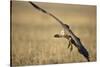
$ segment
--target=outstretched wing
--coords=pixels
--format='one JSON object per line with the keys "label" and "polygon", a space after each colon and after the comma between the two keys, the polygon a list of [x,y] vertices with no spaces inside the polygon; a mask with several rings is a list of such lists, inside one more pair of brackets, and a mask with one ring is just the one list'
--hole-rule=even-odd
{"label": "outstretched wing", "polygon": [[78,50],[80,53],[81,54],[89,61],[90,61],[89,58],[89,54],[86,48],[84,47],[79,38],[78,37],[79,45]]}
{"label": "outstretched wing", "polygon": [[89,54],[87,50],[83,45],[78,37],[76,37],[78,42],[78,44],[76,43],[75,42],[71,36],[72,41],[71,39],[72,44],[74,44],[75,48],[76,46],[78,50],[80,54],[81,54],[89,61],[90,61],[89,58]]}
{"label": "outstretched wing", "polygon": [[61,25],[62,26],[64,26],[64,23],[55,16],[52,14],[41,8],[32,2],[30,1],[28,2],[34,7],[40,11],[41,11],[46,14],[52,17],[58,21]]}

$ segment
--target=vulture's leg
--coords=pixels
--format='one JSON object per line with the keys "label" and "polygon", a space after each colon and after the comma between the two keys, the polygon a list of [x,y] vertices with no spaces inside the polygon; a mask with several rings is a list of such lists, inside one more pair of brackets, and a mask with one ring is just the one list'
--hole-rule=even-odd
{"label": "vulture's leg", "polygon": [[69,41],[68,48],[69,48],[71,43]]}
{"label": "vulture's leg", "polygon": [[68,47],[69,48],[70,46],[70,51],[74,50],[73,49],[72,43],[71,40],[72,40],[71,36],[67,36],[66,38],[67,38],[69,42]]}
{"label": "vulture's leg", "polygon": [[71,45],[70,51],[74,50],[73,49],[72,42]]}

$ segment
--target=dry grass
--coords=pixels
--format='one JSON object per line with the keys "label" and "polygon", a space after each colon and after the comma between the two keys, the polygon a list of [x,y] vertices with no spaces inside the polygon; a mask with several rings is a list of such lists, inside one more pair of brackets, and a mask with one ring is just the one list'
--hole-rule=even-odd
{"label": "dry grass", "polygon": [[[53,17],[48,16],[43,13],[40,12],[31,6],[29,3],[25,2],[13,2],[12,13],[12,58],[12,65],[30,65],[30,64],[34,65],[41,64],[52,64],[61,63],[78,62],[82,62],[87,60],[84,57],[78,53],[77,48],[74,47],[71,53],[70,51],[71,50],[67,48],[68,44],[68,41],[65,39],[57,39],[53,37],[55,35],[53,34],[60,33],[58,32],[62,29],[60,25],[56,23],[58,22],[52,18]],[[67,24],[69,24],[74,33],[80,38],[85,47],[89,52],[90,57],[90,61],[95,61],[96,59],[96,7],[94,6],[89,6],[71,5],[51,4],[35,3],[41,6],[43,8],[47,10],[55,15]]]}

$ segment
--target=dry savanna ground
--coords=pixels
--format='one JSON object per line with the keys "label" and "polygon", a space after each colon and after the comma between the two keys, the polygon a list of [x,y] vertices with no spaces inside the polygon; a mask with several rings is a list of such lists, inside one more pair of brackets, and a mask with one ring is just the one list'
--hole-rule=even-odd
{"label": "dry savanna ground", "polygon": [[[12,27],[12,42],[11,47],[12,45],[11,51],[12,49],[12,55],[11,57],[12,61],[12,65],[32,65],[49,64],[66,63],[79,62],[83,62],[87,61],[78,51],[76,47],[73,46],[73,50],[71,51],[67,48],[68,46],[68,40],[67,40],[63,38],[54,38],[54,34],[59,33],[62,29],[62,28],[56,20],[49,16],[39,11],[31,6],[28,2],[20,1],[13,1],[12,4],[12,23],[11,21]],[[82,5],[61,4],[59,4],[41,3],[34,2],[36,4],[42,8],[53,14],[65,23],[69,25],[74,33],[76,35],[79,37],[84,45],[84,47],[88,50],[90,57],[90,61],[96,61],[96,6]]]}

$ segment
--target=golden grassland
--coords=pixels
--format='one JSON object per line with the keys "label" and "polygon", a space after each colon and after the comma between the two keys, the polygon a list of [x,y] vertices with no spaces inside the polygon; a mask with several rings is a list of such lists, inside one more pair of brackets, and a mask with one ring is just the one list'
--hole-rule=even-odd
{"label": "golden grassland", "polygon": [[[62,28],[56,20],[49,16],[43,13],[32,7],[29,3],[19,1],[21,2],[13,2],[12,5],[12,42],[11,47],[12,45],[11,51],[12,49],[12,58],[11,56],[12,61],[12,65],[27,65],[48,64],[66,63],[75,62],[83,62],[87,61],[78,51],[76,47],[73,46],[73,50],[71,52],[70,49],[66,47],[68,47],[68,40],[67,40],[63,38],[54,38],[54,35],[57,33],[61,33],[59,32],[63,29]],[[84,46],[88,51],[90,56],[90,61],[96,61],[96,7],[94,6],[86,6],[74,5],[56,4],[39,3],[35,3],[38,5],[48,11],[52,13],[65,23],[69,25],[72,30],[81,40]]]}

